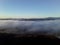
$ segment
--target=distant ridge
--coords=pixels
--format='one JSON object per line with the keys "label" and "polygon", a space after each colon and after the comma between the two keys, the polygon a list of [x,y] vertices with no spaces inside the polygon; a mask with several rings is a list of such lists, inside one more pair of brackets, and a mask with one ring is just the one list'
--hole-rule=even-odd
{"label": "distant ridge", "polygon": [[28,19],[24,18],[0,18],[0,20],[15,20],[26,21],[38,21],[42,20],[40,21],[47,20],[56,20],[60,19],[60,17],[49,17],[47,18],[32,18]]}

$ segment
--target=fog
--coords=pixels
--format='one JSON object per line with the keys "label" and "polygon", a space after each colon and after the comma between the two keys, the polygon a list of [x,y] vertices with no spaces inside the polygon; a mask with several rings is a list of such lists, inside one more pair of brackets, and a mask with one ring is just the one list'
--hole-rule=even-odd
{"label": "fog", "polygon": [[11,33],[20,34],[24,34],[28,33],[31,34],[35,33],[38,34],[51,35],[60,36],[60,20],[55,20],[43,21],[24,21],[12,20],[0,20],[0,33]]}

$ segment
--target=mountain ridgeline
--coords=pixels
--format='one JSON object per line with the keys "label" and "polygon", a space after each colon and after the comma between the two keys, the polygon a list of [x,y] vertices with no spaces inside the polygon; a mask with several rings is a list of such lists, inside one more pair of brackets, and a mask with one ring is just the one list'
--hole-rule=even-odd
{"label": "mountain ridgeline", "polygon": [[27,18],[29,19],[23,18],[0,18],[0,20],[15,20],[26,21],[39,21],[50,20],[59,20],[60,18],[60,17],[49,17],[47,18]]}

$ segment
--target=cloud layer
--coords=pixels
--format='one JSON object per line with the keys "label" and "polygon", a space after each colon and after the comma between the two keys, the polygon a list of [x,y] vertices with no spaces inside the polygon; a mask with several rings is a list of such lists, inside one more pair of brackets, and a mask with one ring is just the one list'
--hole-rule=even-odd
{"label": "cloud layer", "polygon": [[60,20],[56,20],[44,21],[19,21],[15,20],[17,21],[11,20],[0,20],[0,32],[5,33],[12,33],[21,34],[25,34],[26,33],[31,34],[35,33],[38,34],[51,35],[60,36]]}

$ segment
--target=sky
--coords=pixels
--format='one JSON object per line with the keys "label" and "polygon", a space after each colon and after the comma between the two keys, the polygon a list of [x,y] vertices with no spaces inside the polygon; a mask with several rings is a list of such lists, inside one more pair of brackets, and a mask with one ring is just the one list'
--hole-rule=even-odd
{"label": "sky", "polygon": [[60,0],[0,0],[0,18],[39,18],[52,17],[60,17]]}

